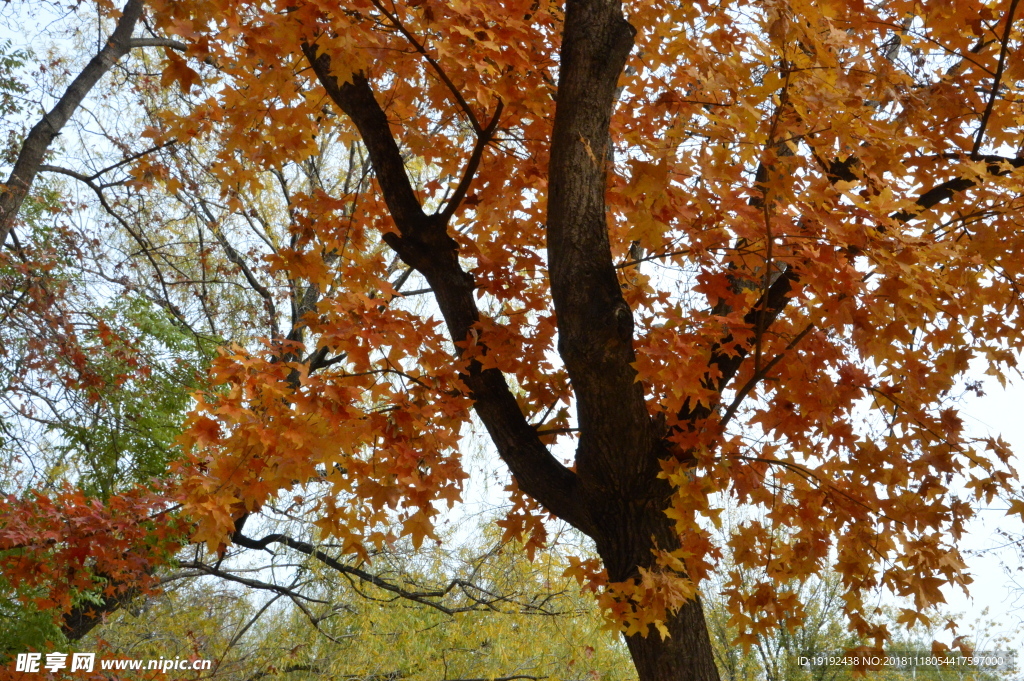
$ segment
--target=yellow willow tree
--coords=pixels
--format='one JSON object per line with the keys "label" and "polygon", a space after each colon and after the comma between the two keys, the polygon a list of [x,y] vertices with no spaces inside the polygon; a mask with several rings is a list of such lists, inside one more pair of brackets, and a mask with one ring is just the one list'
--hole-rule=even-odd
{"label": "yellow willow tree", "polygon": [[[804,616],[793,585],[832,566],[841,573],[844,609],[855,634],[885,640],[885,626],[871,624],[864,594],[881,587],[911,599],[900,620],[910,624],[941,597],[939,585],[969,583],[955,545],[977,499],[988,499],[1011,484],[1010,453],[998,439],[971,440],[951,402],[972,359],[999,377],[1013,368],[1021,333],[1021,236],[1022,40],[1015,21],[1018,0],[767,0],[759,1],[483,0],[154,0],[152,26],[186,43],[185,53],[168,53],[163,83],[181,85],[181,106],[163,113],[148,135],[215,148],[224,205],[241,211],[239,196],[269,185],[290,164],[311,163],[318,135],[340,135],[373,172],[370,185],[286,194],[289,242],[277,246],[268,263],[303,289],[302,325],[286,338],[268,338],[265,353],[235,347],[214,369],[223,391],[205,396],[192,420],[184,490],[202,542],[264,548],[281,545],[330,561],[323,549],[285,534],[252,536],[261,507],[294,501],[334,550],[364,556],[400,535],[429,539],[440,507],[458,503],[467,475],[459,444],[479,422],[513,479],[506,533],[544,541],[544,518],[558,517],[592,538],[602,562],[576,560],[569,572],[599,591],[603,607],[620,624],[641,680],[718,678],[697,591],[723,555],[708,529],[729,496],[755,508],[727,539],[732,559],[745,578],[724,579],[740,642]],[[139,176],[169,177],[154,161]]]}

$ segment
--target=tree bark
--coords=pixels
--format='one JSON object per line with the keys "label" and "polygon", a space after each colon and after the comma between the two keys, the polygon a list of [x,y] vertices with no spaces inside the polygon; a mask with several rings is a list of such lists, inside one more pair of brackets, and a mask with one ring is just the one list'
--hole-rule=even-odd
{"label": "tree bark", "polygon": [[106,617],[115,612],[140,595],[140,589],[132,587],[120,593],[102,598],[102,602],[98,604],[89,602],[76,606],[66,613],[61,621],[61,631],[69,641],[77,641],[83,638],[97,626],[103,623]]}
{"label": "tree bark", "polygon": [[26,138],[10,175],[4,185],[0,186],[0,247],[4,244],[12,228],[23,201],[27,195],[51,144],[93,87],[132,47],[131,36],[142,12],[143,0],[128,0],[112,34],[102,49],[94,56],[83,70],[72,82],[56,105],[37,122]]}
{"label": "tree bark", "polygon": [[[648,495],[645,503],[626,499],[607,504],[605,513],[598,520],[604,524],[601,532],[594,538],[611,582],[620,582],[640,578],[639,567],[651,570],[663,569],[656,565],[654,549],[671,550],[679,545],[673,522],[665,514],[671,487],[663,481],[658,481],[657,488]],[[719,681],[719,676],[700,598],[687,602],[663,623],[670,635],[664,639],[653,629],[646,637],[637,634],[624,637],[640,681]]]}
{"label": "tree bark", "polygon": [[[622,296],[611,255],[606,216],[606,162],[611,117],[619,79],[633,45],[634,29],[623,17],[619,0],[571,0],[567,3],[550,162],[547,237],[552,296],[559,327],[558,350],[569,372],[577,407],[580,435],[575,472],[561,465],[540,441],[536,430],[526,420],[500,371],[471,362],[462,378],[471,391],[475,409],[520,488],[554,514],[593,538],[613,582],[639,577],[639,568],[656,569],[654,548],[671,550],[680,544],[673,523],[665,514],[673,489],[658,477],[661,459],[668,455],[665,427],[650,417],[641,384],[635,381],[632,312]],[[459,263],[457,244],[447,231],[452,207],[433,215],[426,214],[415,195],[387,118],[365,74],[333,73],[330,57],[310,42],[301,48],[328,95],[358,128],[397,231],[383,237],[403,261],[427,278],[453,341],[463,341],[480,317],[474,296],[475,282]],[[669,638],[631,636],[626,641],[642,681],[719,681],[700,600],[692,600],[668,618]],[[467,187],[479,156],[497,123],[500,107],[489,127],[478,131],[479,142],[467,166]]]}
{"label": "tree bark", "polygon": [[[576,457],[576,470],[594,529],[591,533],[612,583],[640,578],[639,568],[656,569],[655,549],[672,550],[680,545],[673,522],[665,514],[673,490],[659,476],[661,459],[670,454],[665,431],[649,414],[641,384],[636,381],[632,312],[623,298],[611,255],[606,214],[606,162],[617,86],[633,44],[635,30],[624,18],[619,0],[567,0],[549,171],[547,239],[552,296],[558,319],[560,353],[572,381],[580,433]],[[625,638],[641,681],[718,681],[718,673],[699,598],[686,603],[664,623],[670,636],[664,640],[656,633]]]}
{"label": "tree bark", "polygon": [[710,642],[701,601],[697,599],[688,602],[665,623],[671,636],[663,641],[655,632],[646,637],[635,635],[626,638],[627,646],[641,681],[718,681],[719,675]]}

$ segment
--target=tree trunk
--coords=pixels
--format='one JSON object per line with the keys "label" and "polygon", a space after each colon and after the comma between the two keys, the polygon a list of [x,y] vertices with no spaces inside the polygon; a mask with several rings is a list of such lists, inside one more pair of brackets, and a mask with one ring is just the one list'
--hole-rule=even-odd
{"label": "tree trunk", "polygon": [[[622,14],[620,0],[567,0],[549,170],[547,240],[552,298],[558,319],[559,335],[558,348],[574,387],[580,436],[575,465],[588,522],[582,528],[594,538],[612,583],[639,578],[639,568],[657,569],[653,548],[672,550],[680,544],[673,524],[665,514],[673,490],[660,476],[660,459],[671,454],[664,430],[650,416],[641,384],[636,381],[632,312],[622,296],[610,253],[606,203],[609,130],[620,78],[633,45],[635,31]],[[641,681],[719,681],[700,600],[687,603],[665,623],[670,635],[663,641],[658,633],[626,638]]]}
{"label": "tree trunk", "polygon": [[[475,409],[520,488],[554,514],[594,539],[612,582],[639,577],[639,568],[655,569],[654,547],[671,550],[680,545],[673,524],[665,513],[673,490],[660,476],[660,459],[671,455],[664,424],[650,417],[641,382],[636,382],[633,315],[622,295],[611,253],[606,213],[607,167],[610,123],[619,79],[632,48],[635,31],[622,15],[621,0],[567,0],[548,176],[547,248],[552,300],[558,319],[558,349],[572,383],[580,429],[574,472],[558,461],[541,441],[536,428],[526,420],[504,376],[495,367],[485,368],[476,358],[469,362],[462,376],[471,393]],[[358,128],[397,231],[383,237],[399,256],[428,280],[453,342],[462,342],[480,319],[473,277],[460,264],[457,244],[447,230],[451,209],[428,215],[418,200],[387,117],[365,73],[333,72],[330,56],[312,41],[302,48],[325,91]],[[665,622],[670,638],[629,636],[627,643],[641,681],[719,681],[700,600],[685,604]],[[475,154],[482,154],[497,121],[499,109],[487,130],[481,130]]]}
{"label": "tree trunk", "polygon": [[684,606],[665,624],[671,636],[664,640],[654,631],[646,637],[636,635],[624,637],[641,681],[719,681],[719,676],[704,617],[701,601],[697,598]]}
{"label": "tree trunk", "polygon": [[[605,565],[611,583],[639,577],[639,568],[656,569],[654,549],[671,550],[679,545],[673,522],[664,514],[672,488],[663,480],[656,483],[656,493],[642,495],[646,503],[637,503],[636,498],[608,504],[598,523],[608,530],[596,539],[598,551]],[[720,681],[701,601],[698,597],[688,602],[664,623],[670,635],[664,639],[653,629],[646,637],[637,634],[624,637],[641,681]]]}
{"label": "tree trunk", "polygon": [[[576,401],[580,436],[575,465],[587,508],[586,532],[594,538],[612,583],[639,578],[639,568],[656,569],[653,548],[673,550],[680,544],[673,524],[664,512],[673,493],[669,483],[659,478],[659,459],[670,454],[670,446],[662,441],[666,432],[650,418],[641,384],[636,381],[632,312],[623,298],[611,258],[606,212],[607,170],[605,162],[618,82],[633,45],[635,30],[623,17],[619,0],[567,0],[549,171],[547,239],[552,298],[559,320],[559,352],[570,376]],[[700,600],[693,600],[664,623],[671,635],[663,641],[658,633],[626,638],[641,681],[719,681]]]}

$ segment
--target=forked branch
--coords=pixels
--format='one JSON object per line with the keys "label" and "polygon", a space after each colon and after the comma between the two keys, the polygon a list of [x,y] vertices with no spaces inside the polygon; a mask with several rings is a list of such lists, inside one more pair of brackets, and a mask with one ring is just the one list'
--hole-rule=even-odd
{"label": "forked branch", "polygon": [[[398,233],[386,233],[383,237],[407,265],[421,273],[430,285],[453,341],[459,344],[466,339],[481,317],[474,295],[475,280],[460,264],[457,243],[448,233],[449,212],[426,215],[412,188],[399,147],[391,131],[387,116],[377,101],[369,80],[361,73],[333,74],[330,58],[313,44],[306,44],[302,48],[318,79],[336,105],[352,120],[360,134]],[[577,476],[551,455],[523,414],[502,373],[494,368],[484,369],[478,360],[472,360],[463,376],[474,402],[474,408],[521,489],[541,503],[548,511],[584,531],[591,530],[591,522],[579,498]],[[486,142],[479,142],[476,148],[476,160],[471,159],[461,186],[466,191]],[[496,128],[500,108],[488,127]]]}
{"label": "forked branch", "polygon": [[0,191],[0,245],[5,242],[22,204],[30,189],[51,144],[95,85],[132,47],[131,36],[142,13],[143,0],[128,0],[113,32],[102,49],[96,54],[67,88],[57,104],[35,124],[25,139],[10,175]]}

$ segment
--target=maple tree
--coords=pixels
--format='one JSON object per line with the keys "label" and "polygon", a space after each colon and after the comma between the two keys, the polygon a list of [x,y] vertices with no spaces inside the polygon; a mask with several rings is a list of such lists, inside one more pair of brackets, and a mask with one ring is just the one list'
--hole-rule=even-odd
{"label": "maple tree", "polygon": [[[266,182],[262,173],[308,159],[324,133],[357,139],[374,171],[370,189],[293,194],[289,200],[292,245],[273,254],[272,267],[315,286],[317,302],[303,317],[304,338],[272,339],[267,352],[233,349],[214,368],[225,393],[204,396],[191,425],[192,467],[183,484],[202,539],[213,548],[232,541],[262,547],[284,538],[250,539],[244,521],[271,500],[317,483],[333,491],[310,510],[320,531],[356,555],[406,533],[418,542],[430,537],[438,502],[456,503],[465,476],[458,445],[475,414],[514,478],[506,532],[543,542],[545,515],[559,517],[592,538],[602,561],[579,561],[569,572],[602,590],[601,602],[622,628],[641,679],[717,677],[697,590],[722,555],[708,533],[726,495],[770,511],[740,526],[728,541],[737,566],[761,570],[758,584],[732,585],[729,598],[740,641],[804,615],[791,585],[835,563],[852,631],[881,643],[888,631],[868,618],[863,593],[881,586],[912,599],[899,623],[916,622],[944,583],[969,583],[955,546],[976,498],[989,498],[1011,483],[1010,453],[999,439],[971,439],[948,396],[975,357],[1000,377],[1013,366],[1020,337],[1019,124],[1016,2],[807,0],[709,3],[586,1],[418,2],[178,2],[153,2],[158,25],[187,44],[186,59],[168,51],[164,83],[179,83],[190,110],[168,110],[150,133],[156,140],[220,140],[215,166],[228,207]],[[435,306],[418,310],[395,288],[412,277],[432,294]],[[396,280],[382,240],[407,268]]]}
{"label": "maple tree", "polygon": [[[593,539],[600,559],[576,559],[570,568],[622,628],[640,679],[716,679],[717,675],[698,590],[723,556],[710,531],[728,496],[766,511],[737,526],[726,542],[736,566],[760,580],[726,580],[732,622],[741,644],[805,617],[795,587],[833,564],[841,575],[845,611],[854,634],[882,643],[889,630],[871,619],[863,594],[881,586],[911,599],[898,623],[919,622],[944,583],[968,584],[955,542],[972,514],[972,500],[990,498],[1013,483],[1009,451],[999,439],[972,439],[951,401],[974,358],[1000,379],[1014,367],[1021,338],[1020,127],[1021,42],[1016,4],[970,0],[773,0],[712,3],[510,0],[500,2],[151,0],[149,24],[169,36],[160,84],[181,88],[145,133],[156,146],[187,145],[203,155],[223,213],[194,211],[210,224],[265,216],[250,201],[283,184],[276,225],[288,239],[267,238],[263,267],[275,284],[253,286],[271,323],[283,316],[273,302],[283,290],[291,302],[291,331],[272,330],[264,347],[234,345],[213,366],[221,390],[203,395],[190,426],[191,458],[179,471],[188,508],[209,548],[315,547],[277,532],[253,539],[250,518],[289,496],[340,551],[363,557],[405,534],[417,543],[432,537],[440,506],[457,504],[468,473],[459,446],[480,423],[511,474],[512,510],[499,526],[534,550],[545,541],[545,517],[559,517]],[[177,172],[171,155],[135,158],[136,187],[178,198],[203,188]],[[343,140],[351,153],[317,166],[325,137]],[[223,249],[251,285],[257,274],[237,249]],[[311,167],[308,183],[290,185],[285,171]]]}

